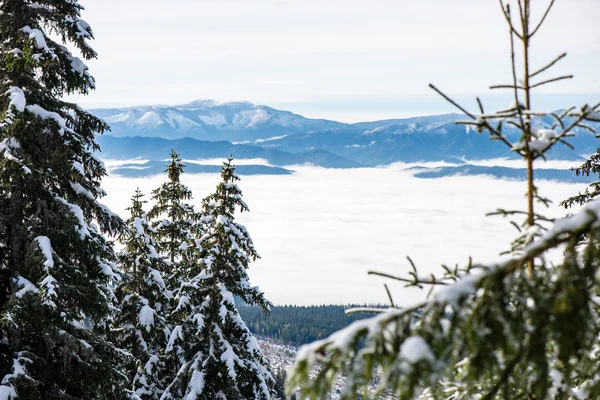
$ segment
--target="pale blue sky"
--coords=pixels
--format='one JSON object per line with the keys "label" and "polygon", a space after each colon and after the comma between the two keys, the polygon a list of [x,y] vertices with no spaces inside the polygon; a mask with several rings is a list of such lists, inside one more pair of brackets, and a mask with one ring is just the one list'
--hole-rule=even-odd
{"label": "pale blue sky", "polygon": [[[91,24],[97,37],[93,44],[99,53],[99,60],[88,63],[99,88],[89,96],[75,98],[84,107],[107,107],[146,104],[178,104],[196,99],[245,100],[293,111],[307,116],[352,121],[441,113],[454,111],[426,88],[429,81],[461,99],[468,99],[474,94],[486,94],[489,84],[506,82],[510,77],[507,30],[496,0],[123,0],[80,0],[86,8],[82,17]],[[539,107],[558,108],[569,102],[592,101],[600,96],[600,0],[559,0],[533,44],[533,58],[538,66],[566,50],[570,56],[560,64],[555,73],[575,73],[575,80],[549,87],[538,101]],[[491,97],[491,108],[508,105],[508,99],[496,95]],[[539,14],[547,0],[533,0],[534,14]]]}

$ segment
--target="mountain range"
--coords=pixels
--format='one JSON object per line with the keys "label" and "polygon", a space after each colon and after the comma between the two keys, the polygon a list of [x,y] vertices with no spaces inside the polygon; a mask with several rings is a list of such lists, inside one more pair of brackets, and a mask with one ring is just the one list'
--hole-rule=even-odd
{"label": "mountain range", "polygon": [[[146,106],[90,110],[111,125],[111,132],[100,139],[105,158],[120,159],[144,158],[151,160],[163,160],[171,148],[178,150],[187,158],[207,158],[224,157],[232,154],[237,158],[265,158],[271,165],[280,166],[308,163],[324,167],[343,168],[384,165],[395,162],[444,161],[475,160],[497,158],[517,158],[510,148],[490,140],[487,133],[480,134],[464,125],[455,125],[456,120],[466,119],[463,115],[455,114],[364,122],[350,124],[328,120],[307,118],[293,113],[247,102],[220,103],[209,99],[176,106]],[[575,151],[563,145],[556,145],[549,153],[551,159],[581,160],[599,147],[596,135],[579,128],[576,136],[568,139]],[[515,128],[507,127],[503,133],[511,142],[516,142],[521,134]],[[533,119],[535,127],[546,128],[553,124],[552,117]]]}

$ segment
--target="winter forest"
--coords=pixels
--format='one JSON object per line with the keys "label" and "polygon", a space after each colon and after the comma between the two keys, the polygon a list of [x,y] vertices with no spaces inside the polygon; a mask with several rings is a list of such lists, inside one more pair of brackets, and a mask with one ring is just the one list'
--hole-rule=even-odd
{"label": "winter forest", "polygon": [[[175,106],[122,106],[116,93],[102,109],[84,103],[112,82],[94,79],[90,66],[104,63],[92,44],[100,39],[85,20],[103,5],[97,0],[0,0],[0,400],[106,400],[445,399],[600,399],[600,151],[600,88],[596,71],[577,105],[552,103],[570,97],[545,88],[573,81],[575,75],[562,69],[567,50],[537,40],[547,33],[556,34],[556,13],[575,8],[583,20],[566,19],[594,32],[595,48],[574,52],[588,62],[599,54],[597,22],[590,17],[599,5],[583,0],[484,0],[502,28],[501,74],[489,89],[505,97],[478,97],[468,102],[435,82],[426,89],[454,113],[439,115],[430,107],[417,117],[345,122],[303,116],[254,103],[199,100]],[[135,24],[149,22],[153,31],[166,36],[185,32],[186,7],[215,7],[217,17],[202,33],[243,41],[243,30],[250,27],[248,40],[277,23],[260,19],[279,14],[287,28],[277,32],[292,44],[295,24],[314,52],[340,36],[304,25],[302,6],[268,0],[260,14],[235,0],[242,18],[226,4],[192,4],[184,0],[167,5],[151,1],[135,7],[160,10],[155,15],[129,16],[129,1],[103,16],[114,23],[102,31],[125,29],[135,37]],[[235,71],[230,53],[201,52],[201,69],[210,64],[249,78],[243,64],[263,51],[278,51],[293,60],[303,49],[281,46],[272,32],[274,45],[246,50]],[[356,18],[367,4],[361,0],[328,4],[304,3],[314,23],[332,24],[327,13]],[[354,68],[367,68],[369,80],[380,82],[371,67],[387,68],[356,53],[344,72],[326,78],[349,86]],[[156,66],[134,50],[143,39],[117,57],[141,63],[132,74],[144,78],[140,93],[163,77],[146,78]],[[403,25],[385,16],[421,8],[385,1],[375,6],[381,18],[372,24]],[[391,52],[385,43],[362,44],[346,38],[334,45],[348,51]],[[282,87],[306,78],[274,67],[272,80],[261,84]],[[578,30],[558,29],[565,45],[587,40]],[[306,60],[306,69],[325,73],[330,62]],[[172,42],[154,47],[152,54],[169,60]],[[182,62],[180,75],[172,73],[184,93],[189,77]],[[408,59],[401,63],[429,72],[428,62]],[[469,54],[470,65],[490,54],[483,50]],[[437,51],[449,58],[439,31]],[[176,26],[163,26],[160,18],[173,19]],[[203,78],[227,86],[219,76]],[[431,7],[429,19],[444,10]],[[385,92],[388,83],[372,86]],[[418,37],[408,47],[419,48]]]}

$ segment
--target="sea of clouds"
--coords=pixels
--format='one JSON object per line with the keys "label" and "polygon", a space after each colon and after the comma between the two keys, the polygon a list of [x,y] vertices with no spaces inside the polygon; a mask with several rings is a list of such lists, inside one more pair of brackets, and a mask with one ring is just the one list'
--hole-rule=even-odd
{"label": "sea of clouds", "polygon": [[[408,165],[397,164],[389,167],[357,169],[327,169],[295,165],[293,175],[266,175],[244,176],[239,184],[251,212],[237,215],[238,221],[247,227],[262,258],[251,265],[249,272],[251,283],[260,287],[274,304],[328,304],[387,303],[383,283],[389,282],[395,303],[407,305],[425,294],[367,273],[372,270],[395,274],[406,274],[410,268],[405,256],[410,256],[424,274],[440,270],[440,264],[465,264],[471,255],[475,262],[498,261],[500,252],[507,249],[517,233],[506,218],[485,216],[496,208],[525,209],[525,182],[500,180],[485,176],[462,176],[437,179],[417,179],[404,169]],[[137,186],[147,195],[164,181],[164,176],[134,179],[110,175],[102,183],[108,194],[104,201],[111,209],[126,218],[131,195]],[[544,211],[548,216],[563,217],[567,211],[555,205],[561,200],[584,189],[585,185],[542,181],[537,184],[540,194],[553,200],[556,204]],[[199,205],[202,198],[212,192],[220,179],[219,174],[184,174],[182,180],[194,193],[194,204]],[[495,160],[494,165],[503,164]]]}

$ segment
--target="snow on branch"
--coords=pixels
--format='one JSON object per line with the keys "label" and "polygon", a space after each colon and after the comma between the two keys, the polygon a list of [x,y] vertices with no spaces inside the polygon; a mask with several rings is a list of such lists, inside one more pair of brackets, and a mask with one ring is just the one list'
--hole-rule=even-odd
{"label": "snow on branch", "polygon": [[46,41],[46,37],[44,33],[40,29],[34,28],[28,27],[30,26],[26,26],[21,29],[25,34],[28,34],[29,39],[35,43],[37,49],[42,50],[53,58],[57,57],[54,51],[48,45]]}
{"label": "snow on branch", "polygon": [[35,238],[35,239],[41,251],[45,258],[44,266],[48,272],[48,268],[49,269],[54,267],[53,251],[50,240],[47,236],[39,236]]}

